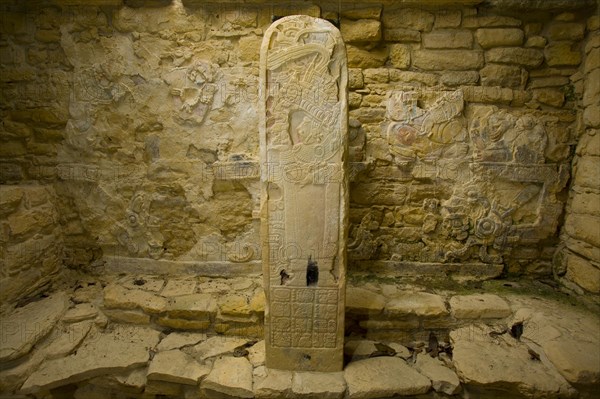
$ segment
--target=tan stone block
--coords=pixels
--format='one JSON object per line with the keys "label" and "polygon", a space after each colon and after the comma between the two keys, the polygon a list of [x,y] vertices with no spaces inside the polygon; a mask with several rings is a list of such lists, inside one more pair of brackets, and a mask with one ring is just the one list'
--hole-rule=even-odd
{"label": "tan stone block", "polygon": [[250,398],[254,397],[252,389],[252,366],[245,357],[224,357],[216,360],[212,370],[208,376],[201,382],[201,387],[204,391],[208,391],[209,396],[214,392],[239,398]]}
{"label": "tan stone block", "polygon": [[217,305],[214,297],[210,294],[189,294],[191,295],[186,295],[170,298],[167,308],[168,315],[173,318],[183,318],[192,320],[197,319],[209,318],[217,312]]}
{"label": "tan stone block", "polygon": [[381,312],[385,306],[385,297],[381,295],[363,288],[351,287],[347,287],[346,292],[346,311],[350,313],[359,314],[377,314]]}
{"label": "tan stone block", "polygon": [[110,319],[117,322],[126,323],[136,324],[141,325],[150,323],[150,316],[147,314],[139,310],[119,309],[104,309],[103,313]]}
{"label": "tan stone block", "polygon": [[440,82],[447,86],[452,86],[473,85],[477,83],[480,78],[480,74],[476,71],[452,71],[443,73],[440,77]]}
{"label": "tan stone block", "polygon": [[490,294],[474,294],[472,295],[457,295],[450,298],[449,303],[451,308],[451,312],[454,317],[458,319],[483,319],[504,318],[511,315],[511,309],[506,301],[496,295]]}
{"label": "tan stone block", "polygon": [[421,33],[417,30],[401,28],[388,28],[386,27],[383,32],[383,37],[385,41],[394,42],[412,42],[417,43],[421,41]]}
{"label": "tan stone block", "polygon": [[244,295],[240,294],[230,294],[224,297],[219,298],[219,308],[221,315],[246,316],[250,315],[251,310],[248,301],[248,297]]}
{"label": "tan stone block", "polygon": [[585,132],[580,139],[577,146],[577,154],[582,156],[586,155],[593,156],[600,156],[600,131],[592,130],[590,129]]}
{"label": "tan stone block", "polygon": [[341,399],[346,389],[346,384],[342,372],[323,373],[307,372],[296,372],[293,374],[292,387],[292,391],[295,397],[311,399]]}
{"label": "tan stone block", "polygon": [[528,86],[529,89],[541,88],[550,87],[563,87],[569,84],[570,81],[568,77],[556,76],[549,76],[551,77],[534,78],[530,79]]}
{"label": "tan stone block", "polygon": [[407,69],[410,65],[410,48],[408,45],[400,44],[393,44],[389,46],[389,56],[391,65],[396,68],[403,69]]}
{"label": "tan stone block", "polygon": [[23,197],[23,191],[20,186],[16,186],[0,185],[0,215],[6,215],[15,211],[18,207]]}
{"label": "tan stone block", "polygon": [[595,31],[600,29],[600,15],[593,15],[588,18],[587,23],[587,30],[591,32]]}
{"label": "tan stone block", "polygon": [[588,74],[589,73],[598,68],[600,68],[600,48],[598,48],[591,50],[586,56],[584,66],[584,73]]}
{"label": "tan stone block", "polygon": [[111,284],[104,288],[104,305],[106,308],[129,309],[141,308],[145,313],[156,314],[164,312],[167,308],[168,301],[165,298],[143,290],[129,290],[117,284]]}
{"label": "tan stone block", "polygon": [[[596,104],[600,104],[600,68],[599,68],[587,74],[585,81],[583,100],[584,107]],[[600,56],[600,50],[597,55]]]}
{"label": "tan stone block", "polygon": [[351,89],[359,89],[364,87],[364,83],[362,70],[359,68],[349,68],[348,71],[348,88]]}
{"label": "tan stone block", "polygon": [[554,42],[556,43],[551,43],[544,49],[544,55],[549,66],[575,66],[581,64],[581,54],[574,46],[572,42]]}
{"label": "tan stone block", "polygon": [[517,27],[521,26],[522,22],[516,18],[501,16],[464,16],[462,26],[465,28],[472,28],[495,27]]}
{"label": "tan stone block", "polygon": [[8,158],[9,157],[17,157],[25,155],[27,153],[27,149],[24,143],[20,141],[11,141],[7,142],[3,142],[0,148],[0,157]]}
{"label": "tan stone block", "polygon": [[250,300],[249,304],[251,312],[260,314],[264,313],[266,300],[264,290],[262,289],[258,289]]}
{"label": "tan stone block", "polygon": [[585,54],[589,54],[592,50],[596,48],[600,48],[600,34],[596,34],[594,35],[590,35],[587,40],[585,46],[584,50]]}
{"label": "tan stone block", "polygon": [[203,331],[207,330],[211,326],[211,322],[207,319],[201,320],[194,320],[182,319],[167,317],[159,317],[156,322],[160,325],[176,329],[185,330],[196,330]]}
{"label": "tan stone block", "polygon": [[46,43],[55,43],[60,42],[61,38],[61,34],[60,30],[56,29],[37,29],[35,35],[35,39],[41,42]]}
{"label": "tan stone block", "polygon": [[382,7],[380,6],[373,6],[365,7],[355,6],[355,8],[343,7],[341,11],[341,17],[357,20],[358,19],[380,19],[381,15]]}
{"label": "tan stone block", "polygon": [[354,92],[350,92],[348,98],[348,102],[349,108],[354,109],[360,107],[362,100],[362,96],[359,94]]}
{"label": "tan stone block", "polygon": [[527,40],[525,44],[525,47],[530,48],[544,48],[546,45],[547,41],[544,37],[540,36],[532,36],[527,39]]}
{"label": "tan stone block", "polygon": [[389,80],[389,68],[371,68],[363,70],[364,79],[364,83],[368,84],[377,83],[387,83]]}
{"label": "tan stone block", "polygon": [[[522,71],[521,67],[512,65],[488,64],[480,70],[481,84],[485,86],[519,87],[524,84]],[[525,73],[525,79],[526,77],[526,71]]]}
{"label": "tan stone block", "polygon": [[570,236],[579,240],[581,240],[593,245],[600,247],[600,217],[588,215],[570,214],[566,217],[565,226],[565,232]]}
{"label": "tan stone block", "polygon": [[600,268],[589,260],[572,253],[569,251],[566,258],[567,269],[566,278],[574,282],[582,288],[593,293],[600,293]]}
{"label": "tan stone block", "polygon": [[348,67],[353,68],[378,68],[383,66],[388,57],[388,52],[387,48],[379,48],[368,51],[351,45],[347,45],[346,48],[347,51]]}
{"label": "tan stone block", "polygon": [[412,83],[416,83],[420,85],[431,86],[435,86],[438,82],[438,76],[433,73],[418,72],[408,71],[403,71],[396,69],[390,69],[390,81],[393,82]]}
{"label": "tan stone block", "polygon": [[463,89],[464,100],[470,102],[493,103],[498,103],[509,104],[513,99],[513,91],[508,88],[497,87],[470,86]]}
{"label": "tan stone block", "polygon": [[484,48],[488,48],[506,46],[519,46],[523,44],[524,34],[521,29],[512,28],[508,29],[494,28],[486,28],[482,29],[478,29],[475,34],[478,43]]}
{"label": "tan stone block", "polygon": [[600,169],[600,157],[582,157],[578,159],[573,171],[575,185],[595,189],[597,189],[600,182],[600,176],[597,174]]}
{"label": "tan stone block", "polygon": [[565,100],[564,91],[556,88],[543,88],[539,89],[533,89],[533,99],[543,104],[548,105],[559,108],[563,105]]}
{"label": "tan stone block", "polygon": [[583,39],[585,30],[585,24],[572,22],[554,22],[549,25],[547,32],[548,39],[555,41],[566,40],[578,41]]}
{"label": "tan stone block", "polygon": [[539,50],[531,48],[509,47],[504,48],[494,48],[486,51],[485,56],[486,62],[489,62],[505,64],[513,64],[520,65],[531,68],[537,67],[541,65],[544,59],[543,53]]}
{"label": "tan stone block", "polygon": [[157,353],[152,360],[148,368],[147,376],[148,380],[155,380],[188,385],[197,385],[203,377],[205,377],[211,370],[209,366],[200,364],[191,356],[177,349]]}
{"label": "tan stone block", "polygon": [[342,19],[340,26],[342,37],[346,43],[361,42],[376,42],[381,40],[382,34],[380,21],[372,19],[362,19],[355,21],[348,19]]}
{"label": "tan stone block", "polygon": [[424,33],[422,36],[422,43],[425,48],[438,49],[455,49],[464,48],[468,49],[472,47],[473,43],[473,36],[470,30],[466,30],[445,29],[441,30],[436,30],[429,33]]}
{"label": "tan stone block", "polygon": [[435,16],[431,13],[423,10],[407,8],[394,10],[392,9],[385,9],[383,13],[383,22],[385,28],[396,28],[413,29],[419,31],[429,31],[432,29]]}
{"label": "tan stone block", "polygon": [[570,205],[571,209],[571,212],[583,214],[588,214],[596,216],[600,216],[600,193],[596,192],[584,192],[575,192],[572,197]]}
{"label": "tan stone block", "polygon": [[395,316],[409,316],[413,315],[425,317],[437,317],[448,314],[444,300],[441,296],[434,294],[419,292],[415,292],[413,293],[404,293],[395,298],[391,299],[386,305],[385,309],[388,314]]}
{"label": "tan stone block", "polygon": [[441,10],[436,13],[435,18],[434,26],[436,29],[447,28],[455,28],[460,26],[462,17],[460,10],[453,10],[450,9],[446,10]]}
{"label": "tan stone block", "polygon": [[413,65],[418,68],[425,70],[457,70],[480,69],[484,64],[484,59],[483,52],[475,50],[415,50],[412,55]]}
{"label": "tan stone block", "polygon": [[583,117],[585,125],[594,128],[600,128],[600,105],[590,105],[585,108]]}
{"label": "tan stone block", "polygon": [[287,397],[291,397],[291,388],[293,375],[292,371],[273,369],[266,369],[266,375],[257,379],[255,368],[254,392],[257,398],[274,399]]}
{"label": "tan stone block", "polygon": [[420,324],[417,318],[406,320],[376,320],[372,319],[359,321],[359,326],[364,329],[371,332],[379,330],[411,330],[418,329]]}

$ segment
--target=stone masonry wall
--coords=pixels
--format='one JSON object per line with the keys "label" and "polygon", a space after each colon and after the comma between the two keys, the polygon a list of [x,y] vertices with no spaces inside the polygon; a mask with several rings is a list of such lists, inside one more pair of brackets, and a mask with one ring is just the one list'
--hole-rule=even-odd
{"label": "stone masonry wall", "polygon": [[587,292],[600,293],[600,116],[600,17],[596,15],[588,20],[588,32],[584,48],[585,58],[579,73],[580,83],[583,87],[582,107],[584,131],[578,142],[576,153],[573,162],[573,176],[567,210],[567,214],[561,237],[562,245],[556,256],[556,271],[570,287],[578,291],[582,288]]}
{"label": "stone masonry wall", "polygon": [[58,222],[58,213],[55,206],[57,198],[52,186],[0,185],[0,259],[0,302],[2,309],[8,304],[43,292],[61,270],[63,257],[62,248],[62,230]]}
{"label": "stone masonry wall", "polygon": [[[577,174],[593,176],[584,170],[595,126],[589,123],[584,137],[583,111],[578,104],[587,84],[577,79],[585,55],[584,38],[597,28],[587,17],[597,11],[595,1],[548,2],[529,10],[526,2],[513,3],[468,1],[440,2],[429,8],[385,2],[309,2],[294,6],[290,2],[210,3],[198,1],[93,1],[37,1],[30,7],[13,0],[0,2],[0,96],[0,184],[52,184],[57,195],[57,216],[64,234],[65,262],[67,266],[117,271],[138,270],[161,273],[235,274],[260,271],[258,121],[258,62],[261,37],[275,15],[306,14],[336,20],[341,6],[340,28],[348,51],[351,158],[350,269],[379,273],[402,273],[460,269],[492,276],[503,272],[549,275],[565,205],[573,153],[581,136]],[[586,82],[597,81],[590,69]],[[280,88],[293,97],[295,88]]]}

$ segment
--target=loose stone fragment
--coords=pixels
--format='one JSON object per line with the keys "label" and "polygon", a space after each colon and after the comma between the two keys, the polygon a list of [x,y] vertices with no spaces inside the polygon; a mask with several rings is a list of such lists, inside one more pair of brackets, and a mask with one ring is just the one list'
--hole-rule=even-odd
{"label": "loose stone fragment", "polygon": [[352,399],[366,399],[386,397],[391,397],[395,395],[416,395],[426,393],[431,386],[430,380],[407,365],[405,361],[399,358],[393,357],[376,357],[352,362],[345,367],[344,376],[348,386],[348,397]]}
{"label": "loose stone fragment", "polygon": [[193,357],[177,349],[173,350],[165,351],[156,354],[150,363],[148,370],[147,377],[150,380],[156,380],[181,384],[192,385],[198,384],[202,378],[208,374],[211,370],[209,366],[199,364]]}
{"label": "loose stone fragment", "polygon": [[218,397],[218,394],[223,394],[239,398],[252,398],[254,395],[252,389],[253,379],[252,366],[245,357],[223,357],[216,360],[210,373],[202,382],[201,387],[208,397]]}

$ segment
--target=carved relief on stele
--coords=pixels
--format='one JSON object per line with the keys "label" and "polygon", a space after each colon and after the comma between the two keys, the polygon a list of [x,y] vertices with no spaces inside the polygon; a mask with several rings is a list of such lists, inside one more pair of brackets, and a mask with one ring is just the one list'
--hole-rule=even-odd
{"label": "carved relief on stele", "polygon": [[267,302],[265,321],[267,367],[298,370],[337,371],[342,369],[343,347],[348,199],[348,182],[346,170],[347,146],[347,71],[345,47],[338,30],[327,21],[307,16],[289,16],[276,21],[266,32],[261,49],[261,130],[260,134],[261,170],[261,204],[263,269]]}

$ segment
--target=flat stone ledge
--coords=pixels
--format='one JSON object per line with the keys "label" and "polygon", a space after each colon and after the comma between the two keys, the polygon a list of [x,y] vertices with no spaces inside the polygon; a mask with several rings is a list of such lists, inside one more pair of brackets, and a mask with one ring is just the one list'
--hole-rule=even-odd
{"label": "flat stone ledge", "polygon": [[449,302],[453,316],[458,319],[467,319],[486,318],[490,319],[507,317],[511,315],[511,309],[507,302],[498,296],[491,294],[479,294],[477,295],[460,295],[451,297]]}

